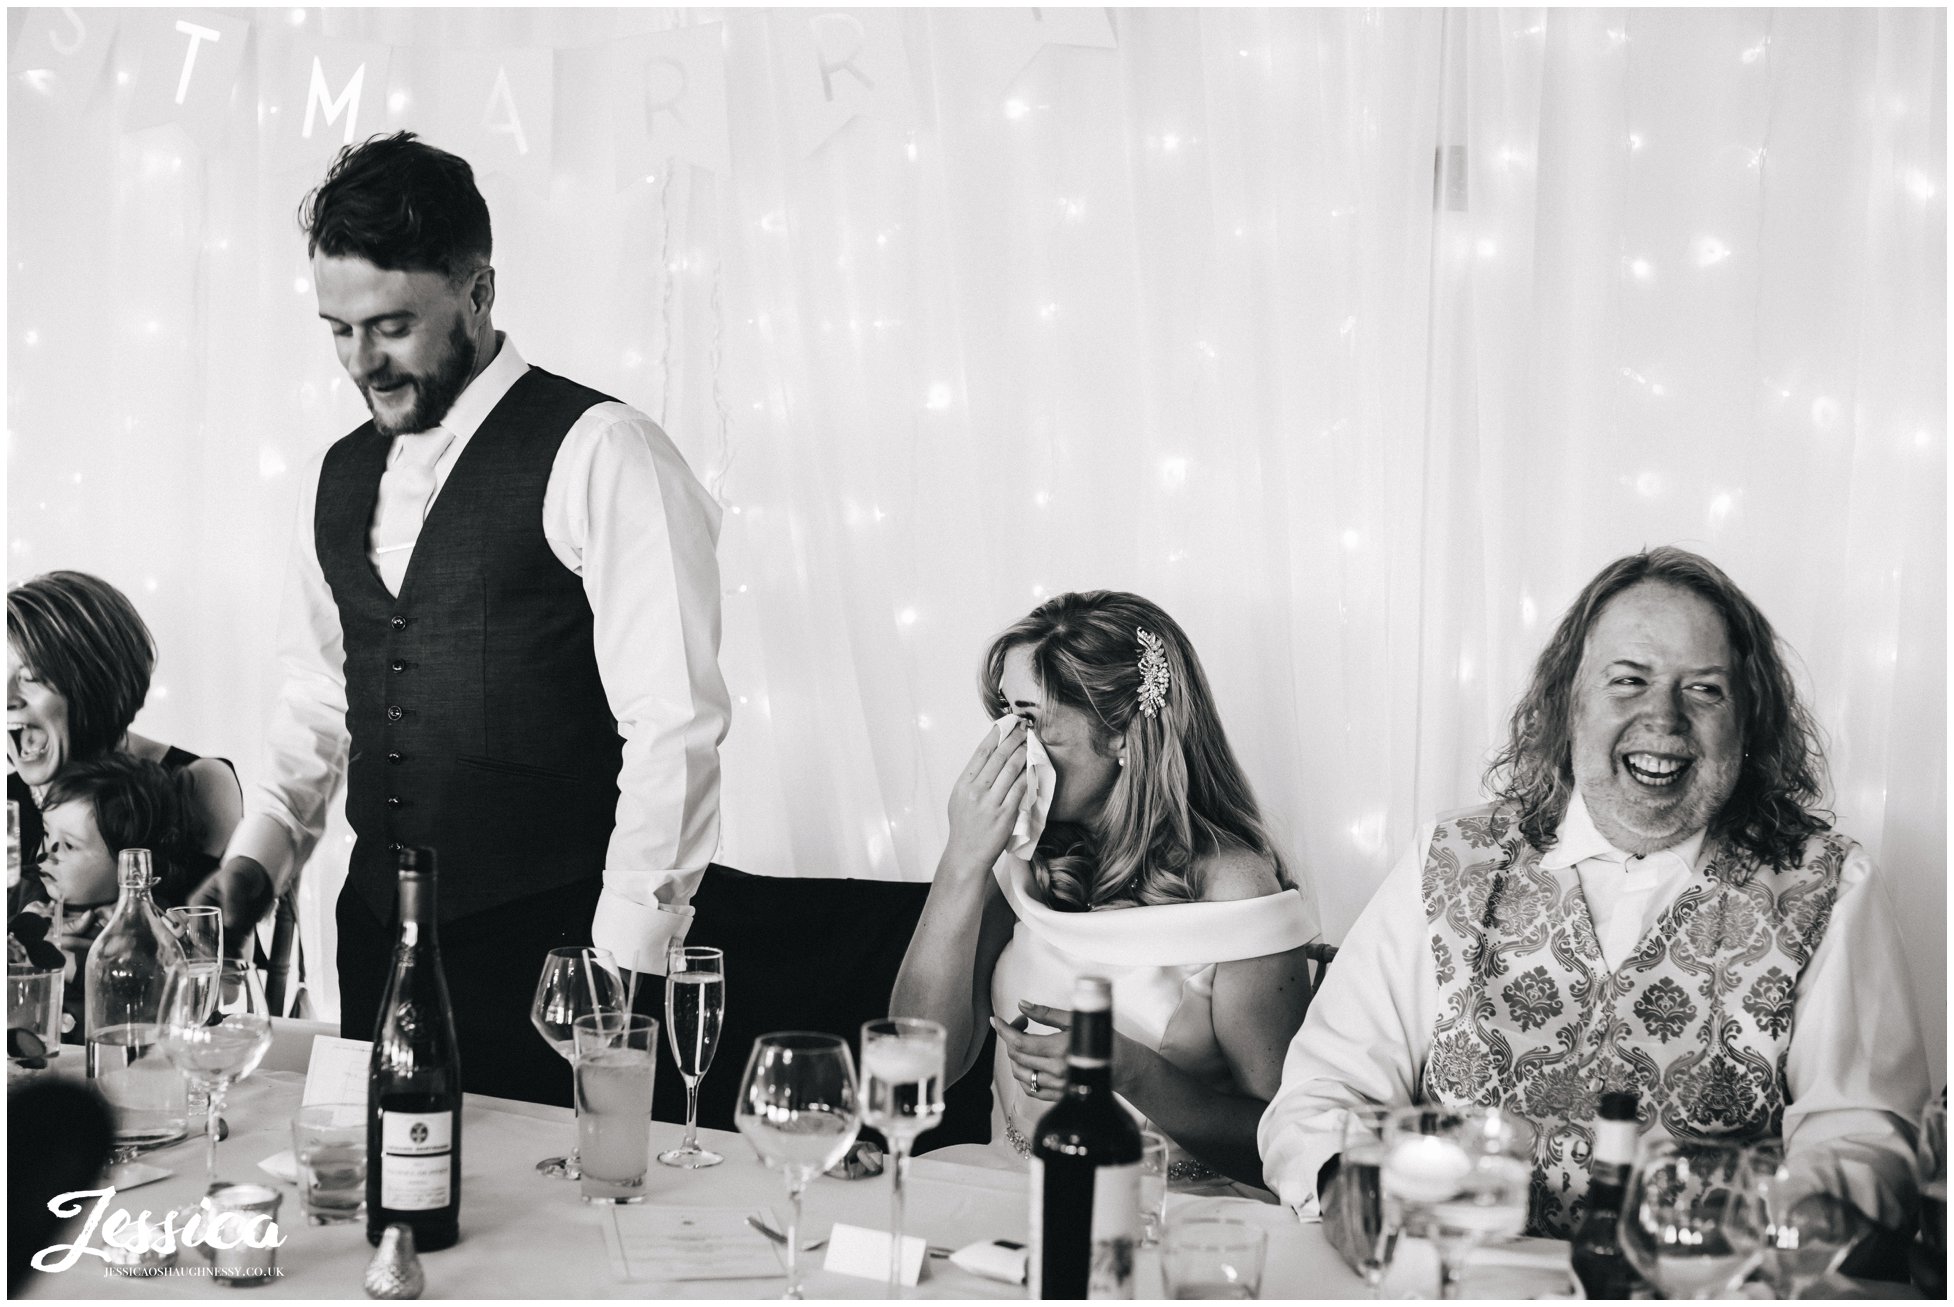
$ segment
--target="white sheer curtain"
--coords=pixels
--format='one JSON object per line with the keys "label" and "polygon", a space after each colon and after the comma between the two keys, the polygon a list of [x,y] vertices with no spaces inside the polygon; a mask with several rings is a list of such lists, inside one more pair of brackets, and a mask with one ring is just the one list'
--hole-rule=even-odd
{"label": "white sheer curtain", "polygon": [[[1931,10],[1150,10],[1112,11],[1117,50],[1050,46],[1003,83],[973,57],[997,11],[898,11],[917,111],[907,124],[861,117],[803,158],[779,83],[786,31],[809,11],[250,10],[254,40],[222,143],[202,151],[171,127],[125,136],[113,87],[70,114],[17,75],[9,85],[10,578],[68,565],[125,586],[156,626],[164,660],[141,729],[251,766],[277,674],[269,651],[297,467],[364,416],[317,323],[292,210],[308,184],[270,149],[248,110],[300,31],[396,45],[389,126],[418,127],[416,92],[454,51],[540,45],[557,49],[553,183],[484,178],[497,229],[498,320],[531,359],[639,404],[661,420],[724,503],[725,669],[736,709],[725,751],[725,861],[759,873],[927,879],[941,843],[946,789],[980,735],[975,666],[988,637],[1044,597],[1070,588],[1129,587],[1161,601],[1192,633],[1260,798],[1340,937],[1424,813],[1468,802],[1534,654],[1573,593],[1608,559],[1673,541],[1708,553],[1756,598],[1797,652],[1829,745],[1837,814],[1883,861],[1939,1060],[1945,989],[1945,13]],[[674,169],[619,192],[612,177],[609,40],[724,20],[732,170]],[[322,857],[314,909],[334,888]]]}

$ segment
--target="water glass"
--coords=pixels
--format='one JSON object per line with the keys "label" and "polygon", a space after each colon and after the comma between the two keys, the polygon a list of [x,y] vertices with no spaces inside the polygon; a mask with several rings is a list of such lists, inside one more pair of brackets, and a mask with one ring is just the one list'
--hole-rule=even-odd
{"label": "water glass", "polygon": [[[58,1056],[64,980],[64,968],[41,968],[29,963],[10,963],[8,970],[8,998],[10,1054],[15,1064]],[[23,1040],[17,1044],[23,1053],[15,1054],[17,1037],[14,1031],[24,1031],[42,1046],[42,1051],[29,1057],[24,1054],[28,1047]]]}
{"label": "water glass", "polygon": [[1385,1156],[1385,1131],[1392,1108],[1367,1105],[1348,1108],[1342,1138],[1338,1178],[1333,1188],[1344,1231],[1353,1244],[1359,1270],[1373,1299],[1382,1298],[1382,1284],[1392,1264],[1401,1221],[1393,1203],[1385,1197],[1382,1175]]}
{"label": "water glass", "polygon": [[302,1107],[293,1120],[293,1149],[298,1168],[301,1206],[308,1222],[315,1225],[337,1224],[357,1220],[364,1214],[367,1159],[367,1106],[363,1103],[328,1103]]}
{"label": "water glass", "polygon": [[575,1086],[578,1114],[581,1196],[586,1203],[629,1204],[643,1202],[650,1159],[651,1107],[659,1023],[653,1017],[633,1013],[598,1012],[579,1016],[573,1021]]}
{"label": "water glass", "polygon": [[[215,981],[217,964],[223,957],[222,911],[218,906],[184,906],[168,909],[164,916],[183,949],[186,963],[201,978],[199,983],[209,985],[213,1004],[216,998]],[[192,1121],[198,1121],[208,1109],[207,1090],[193,1079],[187,1087],[187,1108]]]}
{"label": "water glass", "polygon": [[1263,1228],[1235,1219],[1203,1217],[1177,1220],[1168,1226],[1162,1244],[1161,1263],[1167,1296],[1172,1299],[1259,1299],[1267,1236]]}
{"label": "water glass", "polygon": [[1143,1222],[1143,1246],[1157,1246],[1164,1231],[1166,1198],[1168,1187],[1171,1145],[1167,1137],[1155,1130],[1148,1129],[1141,1132],[1142,1148],[1140,1167],[1140,1197]]}
{"label": "water glass", "polygon": [[698,1169],[719,1165],[725,1158],[698,1143],[697,1122],[699,1084],[714,1058],[722,1026],[725,1006],[724,954],[719,948],[675,945],[669,950],[665,994],[666,1030],[676,1065],[687,1090],[686,1128],[680,1146],[657,1155],[660,1164],[685,1169]]}
{"label": "water glass", "polygon": [[189,1081],[207,1090],[206,1153],[207,1182],[215,1187],[219,1115],[229,1087],[249,1076],[263,1059],[271,1043],[271,1022],[263,990],[252,965],[239,959],[221,959],[212,970],[173,964],[167,973],[161,1009],[160,1041],[168,1059]]}
{"label": "water glass", "polygon": [[1666,1298],[1713,1299],[1736,1289],[1756,1266],[1762,1253],[1764,1219],[1761,1202],[1750,1183],[1747,1154],[1742,1145],[1666,1139],[1646,1144],[1626,1189],[1619,1226],[1620,1243],[1630,1263]]}

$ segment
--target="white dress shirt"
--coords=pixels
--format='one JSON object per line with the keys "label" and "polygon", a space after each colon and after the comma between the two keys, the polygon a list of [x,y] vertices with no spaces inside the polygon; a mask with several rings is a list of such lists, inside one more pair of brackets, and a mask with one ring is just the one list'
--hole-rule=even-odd
{"label": "white dress shirt", "polygon": [[[1902,1221],[1912,1189],[1913,1127],[1929,1093],[1924,1051],[1900,941],[1869,855],[1857,846],[1845,862],[1830,924],[1796,986],[1791,1040],[1784,1069],[1789,1101],[1781,1121],[1787,1156],[1886,1224]],[[1281,1086],[1259,1125],[1258,1140],[1269,1188],[1305,1218],[1316,1215],[1318,1172],[1341,1148],[1342,1106],[1364,1103],[1415,1103],[1437,1013],[1438,986],[1420,884],[1435,824],[1427,824],[1352,927],[1287,1054]],[[1549,870],[1575,866],[1606,964],[1617,968],[1690,880],[1704,841],[1701,833],[1670,849],[1640,859],[1614,848],[1600,835],[1577,792],[1541,865]]]}
{"label": "white dress shirt", "polygon": [[[729,720],[729,699],[718,666],[719,582],[715,551],[721,511],[660,427],[629,405],[608,401],[587,409],[569,429],[553,462],[542,509],[542,530],[554,555],[581,579],[594,616],[593,637],[598,670],[623,743],[618,803],[591,940],[627,968],[663,974],[665,949],[689,924],[689,902],[718,843],[719,747]],[[317,557],[313,527],[323,452],[308,464],[301,491],[278,642],[285,680],[269,726],[260,777],[226,854],[252,857],[282,886],[311,853],[345,770],[349,745],[343,641],[338,611]],[[507,337],[499,334],[497,355],[459,395],[438,429],[453,437],[434,468],[436,498],[471,437],[528,367]],[[389,452],[390,469],[402,448],[398,438]]]}

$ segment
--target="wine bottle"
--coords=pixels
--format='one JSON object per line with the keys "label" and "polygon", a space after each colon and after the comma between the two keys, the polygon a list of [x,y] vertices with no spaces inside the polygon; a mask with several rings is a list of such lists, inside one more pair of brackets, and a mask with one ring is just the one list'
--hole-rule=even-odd
{"label": "wine bottle", "polygon": [[160,1025],[165,983],[171,969],[185,967],[183,948],[151,897],[152,863],[148,849],[128,848],[118,854],[118,899],[112,914],[87,954],[84,970],[84,1019],[87,1074],[113,1109],[115,1143],[127,1146],[157,1146],[185,1136],[188,1091],[185,1079],[163,1052]]}
{"label": "wine bottle", "polygon": [[1619,1242],[1618,1227],[1628,1177],[1637,1153],[1639,1096],[1634,1092],[1617,1091],[1602,1094],[1596,1126],[1585,1215],[1571,1242],[1571,1265],[1589,1299],[1624,1300],[1635,1296],[1641,1279],[1627,1260]]}
{"label": "wine bottle", "polygon": [[435,932],[435,857],[432,849],[409,847],[398,852],[399,934],[375,1032],[369,1074],[367,1205],[367,1239],[376,1246],[389,1226],[400,1222],[413,1228],[415,1246],[424,1253],[447,1248],[458,1241],[461,1190],[462,1094],[454,1019]]}
{"label": "wine bottle", "polygon": [[1111,1083],[1112,1023],[1110,982],[1099,977],[1081,977],[1075,984],[1064,1096],[1040,1119],[1033,1136],[1030,1184],[1030,1252],[1028,1273],[1033,1299],[1133,1298],[1134,1264],[1142,1233],[1140,1190],[1141,1135],[1135,1122],[1115,1098]]}

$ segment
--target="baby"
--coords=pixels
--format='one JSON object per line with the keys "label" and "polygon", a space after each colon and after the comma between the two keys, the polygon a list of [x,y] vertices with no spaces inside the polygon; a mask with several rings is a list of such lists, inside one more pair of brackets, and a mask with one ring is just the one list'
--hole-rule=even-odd
{"label": "baby", "polygon": [[83,976],[88,951],[113,912],[118,896],[117,863],[121,850],[147,847],[152,855],[152,895],[159,911],[180,905],[212,862],[201,850],[201,833],[196,829],[186,778],[155,763],[118,751],[67,766],[50,784],[43,799],[44,853],[36,869],[40,884],[23,910],[49,919],[48,936],[66,955],[62,1032],[65,1041],[79,1040],[84,1029]]}

